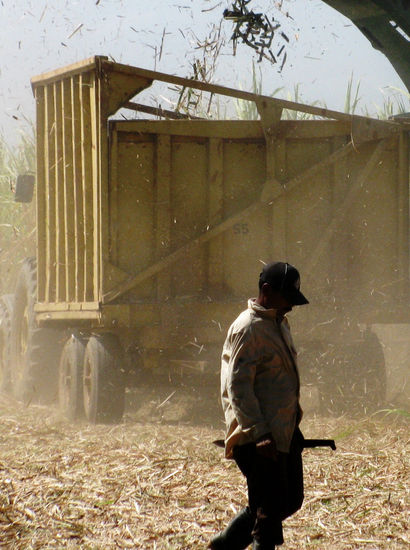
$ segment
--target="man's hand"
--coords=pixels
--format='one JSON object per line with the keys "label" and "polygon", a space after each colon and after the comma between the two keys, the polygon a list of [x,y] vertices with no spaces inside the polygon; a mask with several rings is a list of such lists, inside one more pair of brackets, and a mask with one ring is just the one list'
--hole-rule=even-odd
{"label": "man's hand", "polygon": [[257,453],[265,458],[269,458],[277,461],[278,455],[275,442],[270,434],[266,434],[260,438],[256,443],[256,449]]}

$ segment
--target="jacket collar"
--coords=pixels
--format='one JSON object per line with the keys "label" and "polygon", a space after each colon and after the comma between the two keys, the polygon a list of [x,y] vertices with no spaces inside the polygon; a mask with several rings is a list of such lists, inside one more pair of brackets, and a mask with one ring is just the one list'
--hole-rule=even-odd
{"label": "jacket collar", "polygon": [[276,320],[283,320],[278,316],[278,312],[277,309],[267,309],[257,303],[256,302],[256,298],[252,298],[248,300],[248,308],[253,310],[256,314],[257,315],[263,318],[269,319],[273,321]]}

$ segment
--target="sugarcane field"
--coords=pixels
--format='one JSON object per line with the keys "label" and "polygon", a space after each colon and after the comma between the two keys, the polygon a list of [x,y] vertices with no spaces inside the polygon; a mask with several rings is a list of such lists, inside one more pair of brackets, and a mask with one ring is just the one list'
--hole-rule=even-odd
{"label": "sugarcane field", "polygon": [[205,0],[133,2],[122,0],[83,2],[20,0],[0,3],[2,30],[0,65],[0,550],[80,549],[197,550],[396,550],[410,548],[410,9],[405,0]]}
{"label": "sugarcane field", "polygon": [[[222,451],[211,443],[223,434],[222,419],[210,409],[212,424],[207,421],[202,403],[202,420],[194,410],[198,405],[198,395],[181,401],[178,393],[160,408],[163,395],[152,392],[140,411],[130,403],[122,423],[115,426],[73,424],[62,418],[58,410],[39,406],[26,407],[7,397],[1,398],[1,501],[0,534],[3,548],[125,548],[194,549],[206,548],[208,541],[246,502],[246,486],[232,461],[222,460]],[[306,436],[324,435],[335,439],[337,449],[304,450],[305,500],[302,510],[285,522],[286,549],[405,549],[409,542],[408,523],[409,455],[408,420],[395,411],[362,418],[346,416],[331,418],[319,415],[312,410],[303,422]]]}

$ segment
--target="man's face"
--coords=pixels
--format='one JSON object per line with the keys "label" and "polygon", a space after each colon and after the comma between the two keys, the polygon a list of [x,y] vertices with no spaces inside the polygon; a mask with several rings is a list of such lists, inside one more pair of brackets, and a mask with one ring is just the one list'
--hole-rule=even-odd
{"label": "man's face", "polygon": [[264,283],[261,290],[264,299],[262,304],[265,308],[270,309],[275,309],[279,312],[277,313],[282,316],[291,311],[293,306],[279,291],[273,289],[268,283]]}

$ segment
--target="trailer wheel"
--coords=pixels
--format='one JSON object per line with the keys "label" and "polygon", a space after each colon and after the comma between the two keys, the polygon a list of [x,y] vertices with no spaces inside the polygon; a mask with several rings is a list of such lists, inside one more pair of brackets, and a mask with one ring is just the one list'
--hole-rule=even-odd
{"label": "trailer wheel", "polygon": [[84,360],[83,379],[84,410],[87,420],[92,423],[115,423],[121,420],[124,410],[125,386],[124,358],[122,348],[117,337],[112,334],[102,334],[98,336],[92,336],[87,343]]}
{"label": "trailer wheel", "polygon": [[60,409],[66,418],[70,420],[76,420],[84,417],[83,390],[83,368],[86,342],[83,339],[73,334],[64,346],[61,356],[59,367],[59,378],[58,389]]}
{"label": "trailer wheel", "polygon": [[328,356],[325,367],[322,372],[321,381],[319,385],[319,392],[322,412],[337,415],[345,413],[362,413],[366,414],[376,411],[384,404],[386,392],[386,384],[385,361],[382,347],[376,335],[369,330],[365,333],[363,341],[344,346],[336,346]]}
{"label": "trailer wheel", "polygon": [[58,332],[52,329],[38,328],[35,321],[34,306],[36,295],[36,259],[30,258],[24,261],[18,277],[15,291],[11,324],[11,357],[10,376],[13,393],[18,398],[28,403],[34,400],[48,403],[55,399],[57,391],[57,367],[59,353]]}
{"label": "trailer wheel", "polygon": [[0,298],[0,391],[7,393],[11,391],[10,370],[10,352],[11,346],[10,342],[11,334],[11,322],[12,300],[12,295],[5,295]]}

